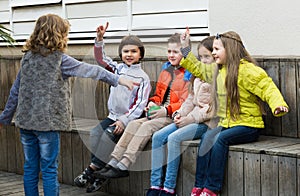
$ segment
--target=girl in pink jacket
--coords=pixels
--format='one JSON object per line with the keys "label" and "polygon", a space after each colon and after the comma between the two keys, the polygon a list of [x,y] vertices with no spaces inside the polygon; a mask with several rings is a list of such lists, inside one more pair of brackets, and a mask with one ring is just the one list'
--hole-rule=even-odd
{"label": "girl in pink jacket", "polygon": [[[211,85],[202,81],[198,78],[192,77],[191,84],[193,84],[189,96],[182,105],[173,115],[173,123],[155,132],[152,138],[152,157],[151,180],[151,188],[147,191],[147,196],[170,195],[175,195],[175,192],[177,176],[180,160],[180,145],[182,141],[198,139],[205,133],[209,125],[210,120],[209,107],[210,109]],[[212,63],[214,60],[211,53],[212,51],[212,45],[214,37],[209,37],[201,41],[198,47],[199,59],[205,63]],[[167,164],[165,179],[162,178],[164,161],[166,156],[165,153],[166,147],[168,151]]]}

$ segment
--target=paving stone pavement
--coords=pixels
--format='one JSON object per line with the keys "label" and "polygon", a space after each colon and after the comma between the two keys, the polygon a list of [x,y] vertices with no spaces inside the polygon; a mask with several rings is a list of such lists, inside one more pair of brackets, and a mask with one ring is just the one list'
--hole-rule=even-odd
{"label": "paving stone pavement", "polygon": [[[24,176],[13,173],[11,173],[0,171],[0,196],[24,196],[23,181],[23,177]],[[113,196],[113,195],[106,193],[98,191],[93,193],[86,193],[86,189],[85,188],[81,188],[74,186],[70,185],[60,184],[60,196],[78,196],[76,195],[85,196],[96,196],[94,195],[101,196]],[[39,186],[40,196],[43,196],[43,190],[41,180],[40,181]]]}

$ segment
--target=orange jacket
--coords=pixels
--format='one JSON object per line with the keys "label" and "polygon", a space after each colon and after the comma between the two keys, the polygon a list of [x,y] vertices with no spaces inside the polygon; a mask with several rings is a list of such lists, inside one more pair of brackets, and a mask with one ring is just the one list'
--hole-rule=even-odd
{"label": "orange jacket", "polygon": [[[173,66],[171,66],[166,69],[161,71],[156,86],[155,93],[151,98],[150,96],[149,101],[151,101],[157,104],[158,105],[164,105],[165,97],[166,92],[170,83],[173,79],[173,81],[170,88],[170,102],[166,107],[169,116],[171,117],[173,113],[174,112],[180,108],[183,102],[184,102],[188,95],[188,89],[189,81],[184,81],[184,75],[185,69],[181,67],[180,69],[175,70]],[[173,78],[172,77],[171,73],[173,73]]]}

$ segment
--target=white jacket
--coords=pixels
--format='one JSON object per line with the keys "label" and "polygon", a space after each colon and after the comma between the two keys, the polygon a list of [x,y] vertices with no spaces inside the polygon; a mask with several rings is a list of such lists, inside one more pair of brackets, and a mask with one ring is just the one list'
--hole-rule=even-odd
{"label": "white jacket", "polygon": [[109,57],[105,55],[104,49],[104,45],[103,41],[99,42],[95,42],[94,53],[95,53],[95,57],[99,65],[103,66],[107,69],[112,71],[116,74],[124,76],[129,79],[140,83],[140,85],[135,87],[130,91],[127,87],[120,85],[115,87],[111,86],[110,91],[108,102],[108,107],[109,113],[108,118],[115,120],[119,120],[126,126],[132,120],[139,118],[143,112],[148,102],[149,95],[151,91],[151,86],[149,76],[145,73],[141,67],[141,64],[134,64],[129,67],[124,63],[118,63],[114,61]]}

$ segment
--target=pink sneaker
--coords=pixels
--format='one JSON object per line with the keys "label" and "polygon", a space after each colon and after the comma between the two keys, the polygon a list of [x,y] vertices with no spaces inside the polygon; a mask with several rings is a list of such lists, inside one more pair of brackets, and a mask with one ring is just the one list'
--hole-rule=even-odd
{"label": "pink sneaker", "polygon": [[219,195],[210,190],[206,188],[205,187],[200,195],[201,196],[217,196]]}
{"label": "pink sneaker", "polygon": [[201,188],[193,187],[191,194],[191,196],[200,196],[201,192],[202,194],[203,189]]}

